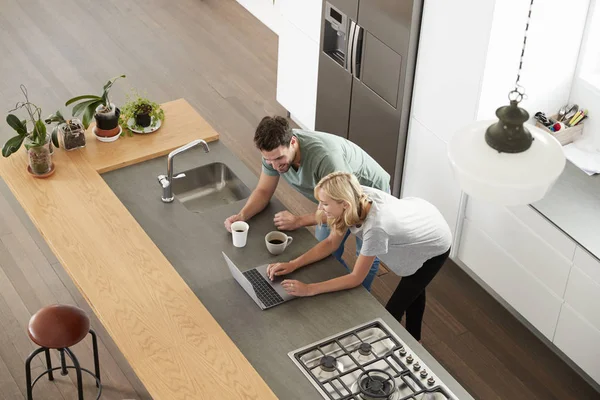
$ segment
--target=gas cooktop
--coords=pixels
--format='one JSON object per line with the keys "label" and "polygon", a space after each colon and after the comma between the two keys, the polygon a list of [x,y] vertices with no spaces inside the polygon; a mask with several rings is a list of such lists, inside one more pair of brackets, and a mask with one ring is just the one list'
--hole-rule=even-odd
{"label": "gas cooktop", "polygon": [[333,400],[459,400],[391,330],[380,318],[367,323],[318,342],[293,351],[288,354],[325,399]]}

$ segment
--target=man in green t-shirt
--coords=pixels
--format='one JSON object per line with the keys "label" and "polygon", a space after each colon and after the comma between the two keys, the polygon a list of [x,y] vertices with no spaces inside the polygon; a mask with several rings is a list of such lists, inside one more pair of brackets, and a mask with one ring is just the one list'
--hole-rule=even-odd
{"label": "man in green t-shirt", "polygon": [[[281,175],[293,188],[315,203],[319,203],[314,197],[314,188],[321,179],[330,173],[339,171],[353,173],[362,185],[375,188],[390,193],[390,175],[371,157],[357,145],[341,137],[325,133],[291,129],[286,119],[277,117],[264,117],[256,129],[254,140],[255,144],[262,154],[262,171],[257,186],[240,212],[226,219],[224,224],[227,230],[231,232],[231,224],[236,221],[247,221],[266,207],[274,193]],[[320,242],[329,236],[329,228],[321,221],[317,221],[314,213],[300,216],[293,215],[288,211],[278,212],[274,217],[275,226],[281,230],[293,230],[306,226],[316,225],[316,237]],[[379,266],[379,260],[376,258],[370,271],[363,284],[369,291]],[[348,269],[342,258],[345,242],[351,232],[347,231],[339,248],[334,252],[334,256]],[[356,249],[358,255],[363,242],[357,237]]]}

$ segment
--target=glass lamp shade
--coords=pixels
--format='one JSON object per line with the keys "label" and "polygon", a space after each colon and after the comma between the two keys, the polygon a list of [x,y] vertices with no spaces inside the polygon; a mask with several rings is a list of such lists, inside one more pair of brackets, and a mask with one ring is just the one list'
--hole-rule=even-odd
{"label": "glass lamp shade", "polygon": [[448,156],[456,178],[462,190],[470,196],[498,204],[508,206],[526,205],[537,201],[543,198],[563,171],[566,162],[562,147],[557,139],[539,128],[528,124],[524,125],[530,132],[534,139],[529,149],[520,153],[502,153],[495,150],[486,143],[485,134],[488,127],[498,122],[493,120],[478,121],[455,133],[448,145]]}

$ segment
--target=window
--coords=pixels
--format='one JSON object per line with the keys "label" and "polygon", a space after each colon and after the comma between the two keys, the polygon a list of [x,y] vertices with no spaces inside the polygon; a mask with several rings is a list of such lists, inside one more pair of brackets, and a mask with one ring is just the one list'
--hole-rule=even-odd
{"label": "window", "polygon": [[579,73],[580,77],[598,90],[600,90],[600,3],[596,0],[590,1],[589,15],[584,36],[584,45],[582,48],[580,72]]}

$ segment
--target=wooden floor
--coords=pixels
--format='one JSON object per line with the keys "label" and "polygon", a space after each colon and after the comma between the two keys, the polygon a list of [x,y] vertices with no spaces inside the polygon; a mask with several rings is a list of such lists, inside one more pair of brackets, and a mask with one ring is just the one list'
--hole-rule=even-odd
{"label": "wooden floor", "polygon": [[[21,98],[18,85],[22,83],[28,87],[31,100],[41,106],[46,115],[54,111],[71,96],[99,92],[108,78],[124,73],[129,77],[116,85],[113,94],[114,100],[122,105],[127,89],[133,86],[159,103],[184,96],[222,135],[222,140],[255,172],[259,172],[259,153],[253,149],[252,131],[263,115],[286,113],[275,101],[277,37],[233,0],[64,0],[51,2],[39,0],[2,0],[0,11],[0,109],[7,111]],[[597,393],[454,264],[449,261],[429,287],[423,342],[426,348],[478,399],[591,399],[600,397]],[[0,399],[23,399],[25,392],[24,360],[34,348],[26,333],[28,319],[39,307],[56,302],[78,305],[93,313],[5,185],[0,182]],[[93,325],[101,338],[100,354],[104,386],[103,399],[141,399],[149,397],[106,332],[94,318]],[[55,384],[42,379],[34,392],[37,399],[74,399],[73,378],[56,376]],[[284,184],[276,192],[292,212],[307,212],[315,207]],[[399,278],[383,269],[374,284],[373,293],[382,303],[386,302]],[[88,339],[73,349],[83,364],[91,368],[91,345]],[[0,127],[0,139],[3,143],[12,133],[4,122]],[[93,382],[87,380],[86,399],[94,392]],[[39,358],[34,364],[34,375],[43,368]]]}

